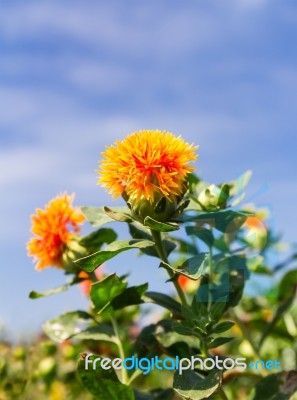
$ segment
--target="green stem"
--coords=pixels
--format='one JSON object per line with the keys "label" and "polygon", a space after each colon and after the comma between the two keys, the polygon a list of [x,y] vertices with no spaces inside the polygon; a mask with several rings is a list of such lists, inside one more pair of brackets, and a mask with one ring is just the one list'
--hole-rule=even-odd
{"label": "green stem", "polygon": [[[119,355],[122,360],[126,359],[125,358],[125,355],[124,348],[123,348],[119,333],[117,322],[115,319],[111,314],[110,316],[111,321],[114,331],[115,335],[117,339],[116,343],[119,351]],[[125,384],[128,382],[128,374],[126,369],[124,368],[122,368],[122,383]]]}
{"label": "green stem", "polygon": [[213,280],[213,253],[212,248],[213,247],[209,246],[209,274],[208,291],[208,310],[210,310],[212,301],[211,289],[211,285]]}
{"label": "green stem", "polygon": [[218,393],[223,400],[228,400],[228,398],[224,391],[222,387],[219,387],[218,389]]}
{"label": "green stem", "polygon": [[[151,230],[151,233],[154,241],[156,245],[157,251],[160,258],[165,264],[169,264],[163,245],[162,239],[161,237],[161,233],[157,231]],[[167,271],[174,285],[179,296],[180,300],[183,305],[187,307],[188,306],[186,298],[184,293],[178,282],[177,275],[170,268],[165,265],[164,266],[164,267]]]}
{"label": "green stem", "polygon": [[89,277],[92,282],[94,283],[98,281],[97,277],[94,271],[90,272],[88,272]]}
{"label": "green stem", "polygon": [[[203,357],[208,358],[210,356],[209,354],[207,345],[205,341],[204,341],[202,337],[200,340],[200,344],[201,348],[200,350]],[[218,386],[217,392],[223,400],[228,400],[228,398],[225,393],[221,385],[219,388]]]}
{"label": "green stem", "polygon": [[129,379],[127,383],[128,386],[130,386],[133,381],[141,375],[143,374],[143,371],[140,369],[135,370],[134,372]]}

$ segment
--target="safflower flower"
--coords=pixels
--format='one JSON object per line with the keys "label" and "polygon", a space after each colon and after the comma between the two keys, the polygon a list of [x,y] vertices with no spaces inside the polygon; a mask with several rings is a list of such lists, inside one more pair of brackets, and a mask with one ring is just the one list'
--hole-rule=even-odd
{"label": "safflower flower", "polygon": [[27,244],[28,255],[34,257],[34,261],[37,261],[36,269],[41,270],[49,266],[54,266],[59,268],[63,268],[63,256],[67,248],[72,248],[77,249],[79,246],[76,239],[80,231],[80,224],[84,223],[85,218],[79,209],[72,206],[74,195],[68,195],[65,193],[51,200],[45,207],[45,209],[37,209],[35,214],[31,216],[32,226],[31,231],[34,236],[30,240]]}
{"label": "safflower flower", "polygon": [[100,176],[98,183],[107,189],[112,196],[116,198],[122,195],[134,214],[142,220],[148,215],[160,221],[165,221],[171,216],[187,190],[186,177],[195,168],[189,164],[197,158],[195,151],[198,146],[190,145],[180,137],[176,137],[170,132],[155,130],[142,130],[129,135],[124,139],[107,148],[102,154],[103,158],[97,171]]}

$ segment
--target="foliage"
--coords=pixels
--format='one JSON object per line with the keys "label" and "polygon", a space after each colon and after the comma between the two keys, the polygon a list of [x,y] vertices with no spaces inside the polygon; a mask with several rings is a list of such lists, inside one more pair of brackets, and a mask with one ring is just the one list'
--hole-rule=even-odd
{"label": "foliage", "polygon": [[[297,283],[296,257],[294,253],[280,263],[271,263],[271,255],[279,246],[280,239],[274,235],[262,211],[242,205],[245,191],[251,174],[247,172],[236,180],[218,185],[209,185],[191,172],[180,189],[181,197],[171,196],[175,203],[168,206],[168,199],[150,192],[150,200],[142,200],[141,207],[133,197],[133,210],[127,193],[123,193],[127,207],[82,207],[83,214],[95,230],[78,242],[83,251],[66,271],[73,275],[70,283],[44,293],[31,292],[32,299],[66,290],[72,285],[81,283],[80,272],[85,271],[89,283],[90,308],[86,311],[72,311],[45,323],[44,330],[51,339],[62,344],[69,340],[84,351],[78,359],[78,380],[73,380],[78,399],[83,387],[95,398],[127,400],[214,399],[296,399],[297,384],[296,369],[297,308],[295,298]],[[156,265],[166,270],[169,278],[164,289],[166,293],[150,291],[146,282],[138,286],[130,286],[126,275],[120,276],[113,273],[97,278],[94,272],[104,264],[108,267],[108,260],[129,249],[152,258]],[[118,357],[134,362],[136,357],[146,359],[146,364],[156,356],[169,367],[160,372],[157,366],[148,372],[140,364],[134,368],[87,369],[85,363],[89,353],[90,363],[107,355],[112,360]],[[111,228],[101,227],[113,221],[127,225],[131,237],[117,241],[117,234]],[[139,322],[144,302],[151,304],[151,323],[145,325]],[[167,293],[169,284],[173,284],[175,292],[172,296]],[[155,313],[156,305],[163,310],[157,321]],[[186,364],[194,358],[199,359],[193,367]],[[58,363],[56,362],[51,376],[57,375]],[[257,292],[252,290],[258,282],[261,286]],[[44,383],[47,389],[51,387],[50,380]],[[5,360],[1,370],[6,373]],[[109,172],[108,183],[114,178]],[[27,386],[34,384],[29,378]],[[4,392],[10,386],[6,382]],[[183,368],[180,359],[185,359]]]}

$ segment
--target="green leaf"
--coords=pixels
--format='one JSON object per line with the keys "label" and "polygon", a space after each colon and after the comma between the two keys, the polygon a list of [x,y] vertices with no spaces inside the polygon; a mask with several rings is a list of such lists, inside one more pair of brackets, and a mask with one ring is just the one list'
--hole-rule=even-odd
{"label": "green leaf", "polygon": [[220,188],[220,192],[218,200],[217,205],[219,208],[226,208],[228,199],[229,199],[230,195],[230,185],[228,184],[223,184]]}
{"label": "green leaf", "polygon": [[186,233],[189,235],[193,235],[197,237],[205,243],[208,247],[212,247],[214,243],[214,236],[212,232],[208,229],[202,228],[198,226],[189,226],[187,227],[186,228]]}
{"label": "green leaf", "polygon": [[174,331],[180,335],[189,336],[193,336],[193,335],[195,332],[193,328],[187,325],[180,324],[176,324],[175,326],[174,324]]}
{"label": "green leaf", "polygon": [[173,400],[175,395],[174,391],[170,388],[171,389],[155,389],[150,392],[146,393],[135,390],[135,400]]}
{"label": "green leaf", "polygon": [[84,387],[93,395],[98,399],[103,400],[134,400],[135,398],[134,393],[132,388],[121,383],[118,378],[115,372],[112,368],[106,369],[101,368],[99,362],[96,365],[96,370],[93,369],[94,362],[97,358],[101,358],[103,357],[92,355],[89,359],[93,361],[93,363],[88,366],[88,369],[85,368],[85,359],[86,355],[85,353],[78,363],[78,374],[81,381]]}
{"label": "green leaf", "polygon": [[288,272],[283,276],[280,282],[278,290],[278,298],[281,300],[285,298],[292,293],[293,289],[297,286],[297,269]]}
{"label": "green leaf", "polygon": [[144,219],[144,226],[148,226],[150,229],[161,232],[166,232],[179,230],[179,226],[177,224],[160,222],[155,220],[152,218],[148,216]]}
{"label": "green leaf", "polygon": [[189,254],[193,255],[197,255],[198,253],[196,246],[191,243],[179,238],[173,237],[172,236],[172,240],[177,243],[178,243],[178,246],[177,251],[181,253],[185,253],[189,255]]}
{"label": "green leaf", "polygon": [[169,296],[165,294],[156,292],[146,292],[146,293],[142,298],[145,302],[154,303],[159,305],[162,307],[167,309],[175,314],[180,314],[181,312],[181,306],[179,303]]}
{"label": "green leaf", "polygon": [[43,324],[43,329],[46,334],[53,340],[57,342],[62,342],[70,337],[83,331],[84,329],[80,327],[82,323],[92,318],[89,314],[83,311],[74,311],[72,312],[68,312],[48,321]]}
{"label": "green leaf", "polygon": [[223,314],[225,310],[226,304],[226,298],[220,298],[222,299],[218,299],[218,301],[212,304],[210,311],[210,315],[212,320],[216,321],[220,319]]}
{"label": "green leaf", "polygon": [[222,232],[227,233],[232,233],[239,229],[243,224],[246,220],[248,216],[253,215],[253,213],[243,211],[225,210],[220,211],[196,213],[196,215],[185,215],[181,217],[181,222],[191,222],[198,221],[201,225],[208,224],[213,227]]}
{"label": "green leaf", "polygon": [[129,223],[133,221],[133,219],[130,213],[131,212],[120,212],[116,210],[113,210],[106,206],[103,207],[103,208],[106,214],[111,218],[116,221],[121,222],[125,222]]}
{"label": "green leaf", "polygon": [[[136,222],[128,224],[129,227],[129,231],[133,239],[143,239],[152,241],[153,240],[151,235],[149,229],[140,224]],[[175,243],[174,243],[170,240],[165,239],[164,241],[163,239],[163,245],[167,258],[169,255],[176,247]],[[150,246],[152,247],[148,247],[140,249],[141,252],[147,255],[159,258],[159,256],[156,249],[156,246]]]}
{"label": "green leaf", "polygon": [[195,188],[198,184],[200,182],[200,178],[198,178],[195,174],[191,173],[187,175],[186,179],[189,184],[189,189],[190,193],[194,193],[195,192]]}
{"label": "green leaf", "polygon": [[221,323],[220,323],[212,329],[212,332],[217,334],[220,333],[227,331],[232,328],[235,324],[234,322],[230,321],[225,321]]}
{"label": "green leaf", "polygon": [[294,288],[288,295],[288,297],[280,303],[271,322],[267,325],[262,335],[260,340],[259,347],[261,347],[264,341],[271,332],[275,327],[279,321],[292,305],[296,295],[296,288]]}
{"label": "green leaf", "polygon": [[211,349],[216,348],[220,346],[229,342],[235,338],[231,337],[219,337],[212,340],[208,343],[208,348]]}
{"label": "green leaf", "polygon": [[102,280],[91,285],[91,292],[90,296],[93,303],[97,312],[100,313],[106,309],[111,303],[111,301],[125,290],[127,286],[127,282],[123,282],[116,274],[111,274]]}
{"label": "green leaf", "polygon": [[44,292],[40,292],[32,291],[29,293],[29,298],[32,299],[36,299],[40,298],[45,297],[68,290],[70,286],[74,285],[83,281],[84,280],[76,277],[73,279],[67,284],[54,288]]}
{"label": "green leaf", "polygon": [[111,229],[105,228],[101,228],[89,234],[81,239],[79,243],[81,246],[85,247],[90,251],[95,251],[97,250],[105,243],[109,244],[116,240],[117,236],[117,234]]}
{"label": "green leaf", "polygon": [[203,274],[204,268],[204,264],[208,253],[200,253],[196,256],[192,257],[187,260],[180,266],[176,268],[172,267],[169,263],[161,262],[160,266],[165,268],[169,268],[177,274],[180,274],[188,277],[193,280],[198,280],[201,276]]}
{"label": "green leaf", "polygon": [[255,273],[269,275],[273,275],[273,274],[272,270],[268,267],[264,265],[263,266],[264,261],[264,257],[262,256],[256,256],[248,259],[247,260],[247,265],[249,270]]}
{"label": "green leaf", "polygon": [[[201,320],[202,319],[205,321],[210,321],[210,316],[209,312],[207,308],[203,302],[198,301],[196,297],[194,297],[192,301],[191,308],[191,312],[193,312],[197,320]],[[188,308],[183,308],[183,314],[186,315],[185,312],[187,309]]]}
{"label": "green leaf", "polygon": [[133,239],[142,239],[151,241],[153,240],[149,229],[143,226],[143,225],[138,222],[128,223],[129,232]]}
{"label": "green leaf", "polygon": [[[81,209],[86,218],[91,224],[92,226],[97,227],[98,227],[107,223],[113,222],[116,220],[113,218],[105,212],[104,207],[81,207]],[[130,211],[128,207],[114,207],[113,210],[114,214],[116,212],[125,214],[129,215]]]}
{"label": "green leaf", "polygon": [[100,265],[124,251],[137,248],[137,249],[141,249],[156,245],[152,242],[147,240],[123,240],[114,242],[109,245],[103,250],[101,250],[86,257],[81,258],[75,261],[79,266],[81,268],[88,272],[92,272]]}
{"label": "green leaf", "polygon": [[[144,302],[142,298],[142,297],[147,290],[148,286],[148,284],[147,283],[140,285],[127,288],[120,294],[113,299],[110,303],[110,308],[115,311],[131,305],[136,305],[140,304]],[[109,311],[109,306],[108,309]]]}
{"label": "green leaf", "polygon": [[215,392],[221,383],[222,375],[221,371],[213,370],[204,378],[203,378],[192,370],[184,370],[182,375],[179,375],[178,371],[175,372],[174,377],[173,387],[176,392],[180,395],[188,400],[199,400],[204,399],[208,397]]}
{"label": "green leaf", "polygon": [[90,327],[80,332],[71,336],[73,338],[81,340],[87,340],[106,341],[116,343],[117,343],[117,339],[114,335],[114,331],[113,330],[109,325],[102,323],[101,325],[95,326]]}
{"label": "green leaf", "polygon": [[172,332],[158,333],[155,335],[158,341],[161,345],[165,347],[169,347],[173,345],[173,344],[180,343],[180,342],[185,343],[190,347],[199,349],[199,343],[196,337],[192,336],[191,335],[192,331],[189,336],[188,332],[186,335],[177,333],[176,329],[177,325],[174,327],[175,332]]}
{"label": "green leaf", "polygon": [[233,207],[238,204],[239,204],[240,200],[241,202],[245,196],[245,192],[244,191],[249,182],[252,175],[252,171],[248,170],[237,178],[237,179],[231,182],[230,183],[230,196],[235,197],[233,196],[238,196],[231,204],[232,208]]}
{"label": "green leaf", "polygon": [[262,379],[256,383],[256,392],[253,400],[296,400],[297,388],[297,372],[292,370],[292,371],[281,372],[270,375]]}

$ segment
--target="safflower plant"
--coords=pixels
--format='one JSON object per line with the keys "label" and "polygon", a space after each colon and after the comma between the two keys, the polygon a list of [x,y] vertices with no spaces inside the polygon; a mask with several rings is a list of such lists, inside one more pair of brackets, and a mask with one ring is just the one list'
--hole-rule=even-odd
{"label": "safflower plant", "polygon": [[[250,177],[250,171],[233,181],[217,185],[204,183],[194,172],[197,147],[168,132],[151,130],[135,132],[105,150],[98,168],[98,182],[115,198],[122,196],[124,206],[120,207],[108,206],[77,207],[73,205],[74,197],[65,193],[50,201],[44,210],[38,209],[32,217],[32,238],[28,243],[28,254],[34,257],[37,270],[56,266],[72,277],[66,284],[43,293],[32,291],[29,296],[33,299],[61,292],[76,284],[84,284],[86,295],[90,297],[89,310],[70,311],[44,323],[43,330],[53,340],[61,343],[66,340],[78,343],[87,350],[79,355],[77,373],[82,384],[96,399],[111,400],[138,400],[203,399],[207,398],[268,400],[273,399],[293,399],[297,384],[296,371],[283,370],[281,362],[282,351],[288,347],[296,350],[296,311],[294,297],[297,279],[296,269],[285,273],[276,285],[254,298],[244,294],[246,282],[253,276],[272,276],[292,263],[294,256],[275,266],[267,267],[267,253],[280,242],[267,225],[265,211],[243,205],[244,192]],[[129,286],[129,278],[124,268],[121,276],[101,272],[102,264],[108,269],[108,261],[133,248],[145,256],[154,258],[156,267],[164,268],[168,276],[163,292],[149,290],[146,282],[137,286]],[[168,365],[162,370],[151,363],[149,375],[142,367],[115,369],[89,366],[97,359],[107,356],[113,358],[144,359],[146,367],[157,356]],[[125,240],[117,240],[117,233],[106,224],[114,221],[127,225],[130,236]],[[146,326],[139,322],[144,303],[151,303],[152,321]],[[95,229],[87,235],[82,237],[80,227],[87,222]],[[241,370],[234,360],[240,357],[247,365]],[[277,358],[277,362],[266,368],[265,358]],[[190,368],[187,360],[180,364],[180,359],[200,359]],[[271,345],[277,334],[283,341],[279,346]],[[257,360],[261,361],[255,370],[248,367]]]}

